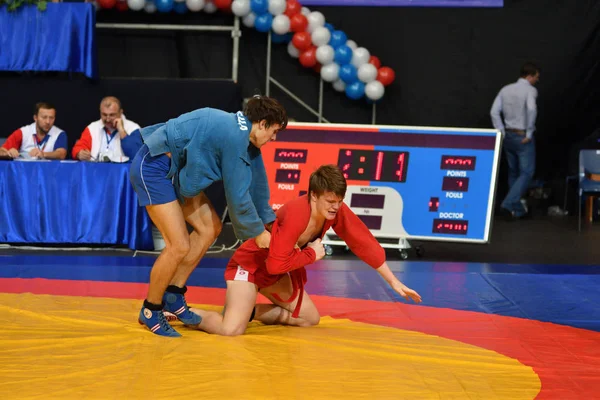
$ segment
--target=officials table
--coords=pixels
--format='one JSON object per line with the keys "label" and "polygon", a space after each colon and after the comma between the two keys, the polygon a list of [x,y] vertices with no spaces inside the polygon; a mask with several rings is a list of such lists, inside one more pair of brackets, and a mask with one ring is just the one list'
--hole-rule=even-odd
{"label": "officials table", "polygon": [[0,243],[30,244],[109,245],[113,246],[126,245],[131,249],[142,250],[153,250],[152,223],[145,209],[138,205],[138,198],[129,180],[129,169],[131,164],[96,163],[72,161],[0,161]]}

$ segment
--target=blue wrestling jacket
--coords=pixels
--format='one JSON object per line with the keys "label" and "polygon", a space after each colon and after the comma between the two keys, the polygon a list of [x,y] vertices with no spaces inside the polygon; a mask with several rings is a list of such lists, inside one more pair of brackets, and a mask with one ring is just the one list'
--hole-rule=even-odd
{"label": "blue wrestling jacket", "polygon": [[171,167],[168,177],[175,177],[174,182],[179,197],[194,197],[216,181],[223,180],[229,214],[237,237],[242,240],[258,236],[264,229],[264,225],[275,220],[275,215],[268,202],[270,196],[265,169],[260,150],[250,143],[249,138],[252,124],[242,112],[230,113],[211,108],[203,108],[182,115],[166,122],[143,128],[141,134],[152,156],[171,152]]}

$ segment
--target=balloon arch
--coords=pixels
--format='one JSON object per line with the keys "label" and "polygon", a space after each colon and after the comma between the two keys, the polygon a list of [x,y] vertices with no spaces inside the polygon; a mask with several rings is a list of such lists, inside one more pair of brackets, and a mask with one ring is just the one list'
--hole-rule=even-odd
{"label": "balloon arch", "polygon": [[382,66],[379,58],[371,54],[365,47],[360,47],[342,31],[334,28],[332,24],[326,22],[324,15],[317,11],[311,11],[296,0],[96,0],[99,8],[116,8],[122,11],[131,10],[152,13],[156,11],[165,13],[173,11],[179,13],[196,12],[203,11],[211,14],[218,10],[229,11],[240,18],[245,26],[266,33],[271,32],[271,39],[273,43],[287,44],[287,51],[290,56],[298,59],[302,66],[312,69],[319,74],[323,81],[331,83],[336,91],[345,93],[347,97],[356,100],[365,99],[370,103],[379,102],[385,94],[385,87],[390,85],[395,79],[395,71],[389,67]]}

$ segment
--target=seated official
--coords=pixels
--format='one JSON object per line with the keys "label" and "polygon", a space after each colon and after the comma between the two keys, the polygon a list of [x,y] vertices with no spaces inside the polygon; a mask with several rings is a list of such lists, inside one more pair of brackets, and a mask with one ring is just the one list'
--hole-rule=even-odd
{"label": "seated official", "polygon": [[61,129],[54,125],[56,114],[56,110],[54,106],[48,103],[40,102],[35,105],[33,118],[35,123],[20,128],[13,132],[7,139],[0,149],[0,155],[7,155],[13,158],[24,158],[55,159],[64,160],[67,154],[67,137],[65,132]]}
{"label": "seated official", "polygon": [[123,113],[120,100],[112,96],[102,98],[100,105],[100,120],[90,123],[82,133],[80,138],[73,147],[72,154],[73,158],[83,161],[105,161],[124,162],[133,158],[143,143],[141,137],[140,130],[140,126],[136,123],[127,119]]}

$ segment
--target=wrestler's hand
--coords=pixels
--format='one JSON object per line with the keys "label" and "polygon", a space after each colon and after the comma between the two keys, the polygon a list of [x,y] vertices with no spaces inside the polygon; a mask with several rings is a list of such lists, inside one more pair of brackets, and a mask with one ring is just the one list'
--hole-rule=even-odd
{"label": "wrestler's hand", "polygon": [[411,299],[416,303],[421,303],[422,300],[420,295],[414,290],[409,288],[405,285],[400,282],[397,283],[391,286],[400,296],[407,300]]}
{"label": "wrestler's hand", "polygon": [[309,243],[308,243],[307,247],[312,248],[315,252],[316,256],[315,261],[317,261],[321,259],[325,256],[325,250],[320,238],[319,238],[314,241]]}
{"label": "wrestler's hand", "polygon": [[261,248],[268,248],[270,243],[271,236],[270,232],[269,232],[265,230],[261,234],[256,237],[255,236],[255,241],[258,247]]}

